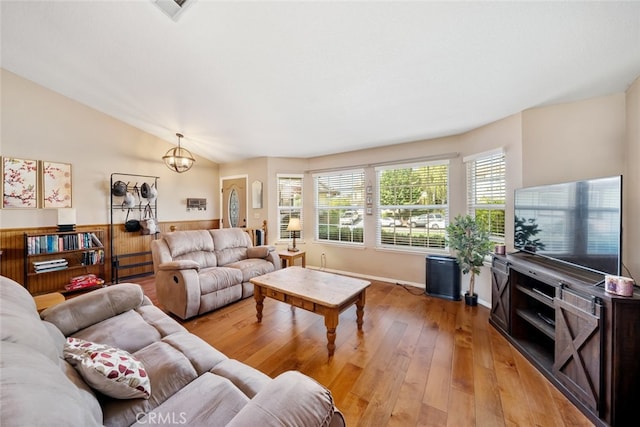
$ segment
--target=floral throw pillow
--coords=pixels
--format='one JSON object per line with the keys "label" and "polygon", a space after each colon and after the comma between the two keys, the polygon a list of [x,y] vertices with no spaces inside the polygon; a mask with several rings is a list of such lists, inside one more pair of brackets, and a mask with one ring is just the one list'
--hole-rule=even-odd
{"label": "floral throw pillow", "polygon": [[151,390],[149,378],[143,365],[139,360],[126,351],[103,344],[99,344],[76,338],[69,337],[65,343],[64,354],[65,359],[76,368],[89,386],[108,396],[120,399],[142,398],[149,399]]}

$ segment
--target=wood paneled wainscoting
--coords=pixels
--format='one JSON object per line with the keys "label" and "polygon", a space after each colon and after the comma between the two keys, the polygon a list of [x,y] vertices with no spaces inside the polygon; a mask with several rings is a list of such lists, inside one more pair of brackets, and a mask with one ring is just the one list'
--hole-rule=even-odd
{"label": "wood paneled wainscoting", "polygon": [[[109,224],[77,226],[76,231],[80,233],[86,231],[102,231],[105,253],[104,278],[106,282],[111,282],[113,277],[112,262],[114,255],[134,253],[141,253],[150,251],[150,243],[155,237],[151,235],[143,235],[139,232],[126,232],[123,224],[118,224],[113,227],[114,233],[111,237],[109,233],[111,228]],[[25,233],[55,233],[57,228],[53,227],[39,227],[4,229],[0,229],[0,248],[2,252],[2,261],[0,265],[0,273],[24,285],[25,281]],[[77,269],[72,272],[63,270],[49,273],[41,276],[37,275],[29,278],[29,291],[34,295],[57,291],[60,291],[72,276],[86,274],[90,270]],[[210,229],[219,228],[219,219],[195,221],[170,221],[159,223],[161,233],[176,230]],[[125,264],[141,264],[140,266],[129,268],[122,274],[139,276],[152,273],[154,267],[146,262],[151,261],[150,254],[128,257]],[[111,240],[116,252],[112,251]]]}

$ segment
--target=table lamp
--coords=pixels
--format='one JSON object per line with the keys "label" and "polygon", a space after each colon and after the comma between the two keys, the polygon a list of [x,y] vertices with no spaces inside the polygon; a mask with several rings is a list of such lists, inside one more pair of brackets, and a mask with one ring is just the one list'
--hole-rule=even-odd
{"label": "table lamp", "polygon": [[293,238],[293,245],[292,247],[288,247],[288,251],[292,252],[296,252],[300,250],[296,247],[296,232],[302,231],[301,230],[300,218],[290,218],[287,228],[287,232],[288,231],[292,232]]}

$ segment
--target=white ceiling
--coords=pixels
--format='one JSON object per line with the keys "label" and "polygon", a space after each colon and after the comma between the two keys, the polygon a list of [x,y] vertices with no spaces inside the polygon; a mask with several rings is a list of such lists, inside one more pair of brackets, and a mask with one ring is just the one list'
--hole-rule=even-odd
{"label": "white ceiling", "polygon": [[175,144],[175,132],[184,132],[183,146],[215,162],[226,162],[261,156],[309,157],[461,133],[531,107],[575,100],[624,91],[640,73],[640,2],[406,2],[400,1],[356,2],[322,1],[292,2],[195,1],[175,23],[150,0],[126,1],[1,1],[1,67]]}

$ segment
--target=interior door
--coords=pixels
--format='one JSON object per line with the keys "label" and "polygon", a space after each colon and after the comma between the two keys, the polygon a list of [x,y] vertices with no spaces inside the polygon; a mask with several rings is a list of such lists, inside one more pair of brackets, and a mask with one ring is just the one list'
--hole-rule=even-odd
{"label": "interior door", "polygon": [[223,179],[222,186],[223,211],[221,221],[221,228],[238,227],[247,227],[247,179],[243,177],[241,178]]}

